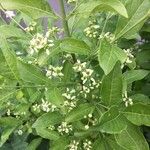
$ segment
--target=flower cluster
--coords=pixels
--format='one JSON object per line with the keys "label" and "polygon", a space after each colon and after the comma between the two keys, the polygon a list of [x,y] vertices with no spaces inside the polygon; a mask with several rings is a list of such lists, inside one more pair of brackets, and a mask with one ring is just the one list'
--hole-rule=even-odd
{"label": "flower cluster", "polygon": [[68,133],[71,132],[73,130],[72,125],[68,124],[66,123],[68,122],[62,122],[60,126],[59,125],[57,129],[58,131],[61,135],[62,135],[66,133],[66,134],[70,134]]}
{"label": "flower cluster", "polygon": [[29,32],[33,32],[35,30],[35,26],[38,24],[35,22],[31,22],[28,27],[25,28],[25,31]]}
{"label": "flower cluster", "polygon": [[42,99],[42,103],[40,105],[36,104],[32,106],[33,110],[33,111],[40,112],[41,110],[45,112],[51,112],[49,111],[54,112],[57,108],[57,107],[49,102],[44,100],[45,99]]}
{"label": "flower cluster", "polygon": [[90,124],[92,126],[96,125],[97,121],[93,116],[91,113],[89,114],[87,115],[89,116],[84,116],[84,118],[88,120],[87,125],[86,123],[85,128],[87,131],[90,127]]}
{"label": "flower cluster", "polygon": [[54,41],[49,39],[41,34],[39,33],[38,33],[31,39],[30,43],[29,52],[30,55],[34,55],[32,54],[37,53],[40,51],[38,50],[44,49],[45,50],[47,55],[49,55],[49,49],[54,46]]}
{"label": "flower cluster", "polygon": [[88,27],[84,29],[84,31],[87,37],[94,38],[96,38],[98,35],[98,29],[101,27],[98,25],[94,23],[96,22],[89,21],[89,26]]}
{"label": "flower cluster", "polygon": [[46,33],[46,37],[48,38],[56,35],[57,34],[61,33],[63,30],[63,29],[57,27],[53,27],[49,29]]}
{"label": "flower cluster", "polygon": [[65,93],[64,93],[61,95],[70,100],[72,100],[76,99],[75,92],[76,92],[75,89],[71,89],[71,90],[68,88],[67,88]]}
{"label": "flower cluster", "polygon": [[90,91],[96,88],[98,88],[100,83],[98,81],[98,84],[92,76],[94,71],[91,69],[87,68],[87,63],[85,62],[81,63],[80,60],[76,60],[78,61],[75,63],[73,68],[75,72],[79,72],[81,75],[82,85],[83,83],[82,90],[81,89],[80,94],[83,94],[86,99],[88,93],[90,93]]}
{"label": "flower cluster", "polygon": [[50,65],[46,71],[46,76],[51,79],[54,77],[63,77],[64,75],[62,72],[63,67],[57,67],[59,66],[55,67],[51,65]]}
{"label": "flower cluster", "polygon": [[104,39],[104,38],[108,40],[110,42],[112,42],[115,38],[115,37],[112,33],[108,32],[106,33],[104,33],[99,36],[99,39]]}
{"label": "flower cluster", "polygon": [[127,50],[124,49],[125,54],[126,52],[127,57],[125,63],[129,64],[132,63],[132,60],[134,57],[131,52],[131,49],[125,49]]}
{"label": "flower cluster", "polygon": [[51,125],[47,128],[52,131],[55,130],[55,126]]}
{"label": "flower cluster", "polygon": [[69,150],[78,150],[78,148],[79,142],[74,140],[72,141],[71,142],[68,147],[69,147]]}
{"label": "flower cluster", "polygon": [[129,105],[133,105],[133,103],[132,99],[127,96],[127,90],[123,96],[123,101],[125,102],[125,106],[128,107]]}
{"label": "flower cluster", "polygon": [[83,146],[84,150],[91,150],[92,148],[92,142],[91,141],[86,139],[84,143],[83,141]]}
{"label": "flower cluster", "polygon": [[64,96],[67,100],[64,101],[64,105],[62,105],[66,107],[68,112],[69,112],[74,108],[77,106],[77,102],[75,101],[76,99],[75,91],[76,93],[75,89],[71,89],[71,90],[68,88],[67,88],[65,93],[62,94],[62,96]]}

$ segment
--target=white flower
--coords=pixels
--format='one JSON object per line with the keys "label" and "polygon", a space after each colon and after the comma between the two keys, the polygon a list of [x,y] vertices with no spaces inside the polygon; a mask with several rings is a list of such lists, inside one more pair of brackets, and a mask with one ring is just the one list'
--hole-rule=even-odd
{"label": "white flower", "polygon": [[91,37],[96,38],[98,35],[98,31],[97,30],[101,27],[98,25],[94,24],[94,22],[89,21],[89,26],[88,27],[84,29],[84,31],[87,37],[93,38]]}
{"label": "white flower", "polygon": [[62,32],[63,30],[57,27],[53,27],[49,29],[46,33],[46,37],[49,38],[50,36],[54,36],[54,35]]}
{"label": "white flower", "polygon": [[46,75],[48,78],[57,77],[61,77],[65,75],[62,73],[62,71],[63,67],[54,67],[50,65],[48,69],[47,70]]}
{"label": "white flower", "polygon": [[74,140],[69,144],[68,148],[69,146],[69,150],[78,150],[78,148],[79,142]]}
{"label": "white flower", "polygon": [[59,125],[57,129],[59,133],[61,133],[62,136],[64,133],[68,134],[69,132],[73,130],[72,127],[73,126],[66,123],[68,122],[62,122],[62,123],[60,126]]}
{"label": "white flower", "polygon": [[42,99],[41,109],[46,112],[49,112],[50,110],[51,103],[50,103],[47,101],[45,101]]}
{"label": "white flower", "polygon": [[89,129],[89,125],[85,125],[85,129],[88,130]]}
{"label": "white flower", "polygon": [[7,113],[7,114],[9,117],[11,113],[9,108],[6,113]]}
{"label": "white flower", "polygon": [[92,118],[92,114],[88,114],[88,117],[91,118]]}
{"label": "white flower", "polygon": [[54,129],[55,131],[55,126],[51,125],[47,128],[53,131]]}
{"label": "white flower", "polygon": [[66,93],[64,93],[61,95],[70,100],[75,100],[76,98],[75,94],[74,96],[75,92],[75,89],[70,90],[68,87],[66,90]]}
{"label": "white flower", "polygon": [[40,111],[40,105],[36,104],[31,107],[33,107],[33,111]]}
{"label": "white flower", "polygon": [[46,37],[45,37],[41,34],[37,33],[37,36],[36,34],[30,42],[30,49],[29,53],[32,55],[35,51],[37,54],[39,50],[45,47],[48,41]]}
{"label": "white flower", "polygon": [[91,150],[92,148],[92,142],[86,139],[84,143],[83,141],[83,146],[84,150]]}
{"label": "white flower", "polygon": [[76,101],[70,101],[66,100],[65,102],[64,100],[64,105],[62,105],[68,108],[68,112],[69,112],[74,108],[77,106]]}
{"label": "white flower", "polygon": [[20,129],[17,131],[18,135],[22,135],[23,133],[24,132]]}
{"label": "white flower", "polygon": [[105,33],[104,33],[98,36],[100,37],[97,39],[101,39],[105,38],[109,41],[111,42],[115,39],[115,35],[111,34],[113,33],[107,32]]}
{"label": "white flower", "polygon": [[135,57],[133,56],[130,49],[125,50],[124,48],[124,52],[126,53],[127,57],[125,62],[128,64],[132,63],[132,60],[131,59]]}
{"label": "white flower", "polygon": [[133,102],[131,98],[128,98],[127,94],[127,90],[124,94],[123,99],[124,103],[125,101],[125,106],[128,107],[129,105],[133,105]]}
{"label": "white flower", "polygon": [[93,70],[91,69],[86,69],[83,73],[82,71],[83,78],[87,78],[91,76],[93,72]]}
{"label": "white flower", "polygon": [[80,72],[86,68],[86,62],[82,63],[81,64],[80,60],[77,60],[77,61],[74,65],[73,69],[75,70],[73,71]]}
{"label": "white flower", "polygon": [[86,93],[90,93],[90,89],[88,87],[84,86],[83,87],[83,91]]}
{"label": "white flower", "polygon": [[11,18],[15,16],[15,15],[14,11],[8,11],[10,10],[6,11],[5,10],[6,18]]}

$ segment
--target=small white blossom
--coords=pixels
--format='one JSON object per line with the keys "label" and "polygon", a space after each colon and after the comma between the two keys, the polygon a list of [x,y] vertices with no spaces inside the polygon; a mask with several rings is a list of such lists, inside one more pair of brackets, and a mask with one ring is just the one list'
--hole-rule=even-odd
{"label": "small white blossom", "polygon": [[69,150],[78,150],[78,148],[79,142],[74,140],[69,144],[68,148],[69,146]]}
{"label": "small white blossom", "polygon": [[96,38],[98,35],[98,31],[97,30],[101,27],[98,25],[94,24],[94,22],[89,21],[89,26],[88,27],[84,29],[84,31],[87,37],[94,38]]}
{"label": "small white blossom", "polygon": [[82,63],[81,64],[80,60],[77,60],[77,61],[74,65],[73,69],[75,70],[73,71],[80,72],[86,68],[86,62]]}
{"label": "small white blossom", "polygon": [[109,41],[111,42],[115,39],[115,35],[111,34],[113,33],[107,32],[105,33],[104,33],[98,36],[100,37],[97,39],[101,39],[105,38]]}
{"label": "small white blossom", "polygon": [[46,76],[51,79],[53,77],[61,77],[65,75],[62,73],[62,71],[63,67],[57,67],[59,66],[55,67],[54,67],[50,65],[48,69],[47,68]]}
{"label": "small white blossom", "polygon": [[15,15],[14,11],[8,11],[10,10],[6,11],[5,10],[6,18],[11,18],[15,16]]}
{"label": "small white blossom", "polygon": [[51,36],[55,36],[53,35],[58,34],[62,32],[64,30],[57,27],[53,27],[49,29],[46,33],[46,37],[49,38]]}
{"label": "small white blossom", "polygon": [[37,36],[36,34],[30,42],[30,47],[29,54],[33,55],[36,51],[37,54],[39,50],[45,47],[48,41],[46,37],[45,37],[41,34],[37,33]]}
{"label": "small white blossom", "polygon": [[41,109],[46,112],[49,112],[50,110],[51,103],[50,103],[47,101],[45,101],[42,99]]}
{"label": "small white blossom", "polygon": [[128,107],[129,105],[133,105],[133,103],[132,99],[127,96],[127,90],[124,94],[123,101],[125,102],[125,106]]}
{"label": "small white blossom", "polygon": [[76,101],[70,101],[66,100],[65,102],[64,100],[64,105],[62,105],[68,108],[68,112],[69,112],[74,108],[78,105],[77,104]]}
{"label": "small white blossom", "polygon": [[17,131],[18,135],[22,135],[23,133],[24,132],[20,129]]}
{"label": "small white blossom", "polygon": [[10,109],[7,109],[7,112],[6,112],[9,117],[11,113]]}
{"label": "small white blossom", "polygon": [[63,123],[59,126],[58,127],[57,129],[60,134],[63,135],[64,133],[69,134],[69,131],[70,133],[73,129],[72,130],[72,125],[68,124],[66,123],[68,122],[61,122]]}
{"label": "small white blossom", "polygon": [[92,114],[88,114],[88,117],[91,118],[92,118]]}
{"label": "small white blossom", "polygon": [[31,107],[33,107],[33,111],[40,111],[40,105],[36,104]]}
{"label": "small white blossom", "polygon": [[31,22],[28,27],[25,28],[25,31],[30,32],[34,31],[35,30],[35,26],[38,24],[35,22]]}
{"label": "small white blossom", "polygon": [[134,58],[134,56],[132,54],[130,49],[125,49],[127,50],[124,49],[125,54],[126,52],[127,57],[125,62],[128,64],[132,63],[132,60],[130,60]]}
{"label": "small white blossom", "polygon": [[51,125],[48,127],[48,129],[53,131],[54,129],[55,131],[55,126]]}
{"label": "small white blossom", "polygon": [[88,130],[89,129],[89,125],[85,125],[85,129]]}
{"label": "small white blossom", "polygon": [[92,148],[92,142],[86,139],[84,143],[83,141],[83,146],[84,150],[91,150]]}

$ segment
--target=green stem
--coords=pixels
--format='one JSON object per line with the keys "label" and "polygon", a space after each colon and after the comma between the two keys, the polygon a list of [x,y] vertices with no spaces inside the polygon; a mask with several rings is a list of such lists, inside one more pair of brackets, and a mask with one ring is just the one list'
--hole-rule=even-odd
{"label": "green stem", "polygon": [[[68,22],[66,16],[65,8],[64,5],[64,1],[62,0],[57,1],[59,2],[60,11],[61,15],[62,24],[65,32],[66,37],[71,37],[69,29]],[[75,54],[72,54],[72,57],[75,64],[77,60]]]}
{"label": "green stem", "polygon": [[63,0],[59,0],[58,2],[59,2],[60,9],[62,24],[63,26],[65,31],[65,35],[68,37],[70,37],[70,33],[67,20],[66,19],[66,14]]}

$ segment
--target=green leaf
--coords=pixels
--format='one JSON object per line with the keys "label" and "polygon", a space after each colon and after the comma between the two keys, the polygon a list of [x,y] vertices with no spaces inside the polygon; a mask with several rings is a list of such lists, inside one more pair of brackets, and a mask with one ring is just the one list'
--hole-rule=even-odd
{"label": "green leaf", "polygon": [[2,128],[2,132],[0,140],[0,147],[7,141],[9,137],[16,128],[17,127],[19,123],[16,118],[10,117],[1,117],[0,120],[0,127],[4,127]]}
{"label": "green leaf", "polygon": [[125,72],[123,75],[123,76],[127,82],[129,84],[135,81],[140,80],[147,76],[150,72],[146,70],[132,70]]}
{"label": "green leaf", "polygon": [[98,130],[105,133],[111,134],[115,134],[120,133],[127,127],[126,122],[126,121],[125,117],[121,114],[119,112],[117,107],[111,107],[107,112],[103,114],[100,120],[100,123],[96,126],[96,130]]}
{"label": "green leaf", "polygon": [[99,63],[101,67],[104,71],[104,72],[106,75],[110,73],[110,72],[114,67],[116,63],[118,60],[122,63],[124,63],[126,59],[127,56],[126,55],[123,50],[122,50],[118,47],[114,45],[109,43],[108,41],[104,40],[103,41],[102,40],[99,48],[98,57]]}
{"label": "green leaf", "polygon": [[67,122],[72,122],[77,121],[83,119],[85,115],[89,115],[88,114],[93,112],[94,108],[94,107],[89,104],[82,104],[80,105],[76,108],[71,111],[69,111],[71,112],[67,114],[65,120]]}
{"label": "green leaf", "polygon": [[117,63],[114,68],[109,74],[104,76],[102,80],[101,91],[101,95],[102,101],[105,105],[109,106],[120,103],[121,101],[122,103],[122,95],[123,85],[122,74],[121,69],[119,64]]}
{"label": "green leaf", "polygon": [[18,61],[18,68],[20,75],[20,77],[23,81],[32,83],[42,85],[40,84],[44,85],[43,84],[51,83],[51,82],[40,70],[40,69],[30,64],[25,63],[21,61]]}
{"label": "green leaf", "polygon": [[0,142],[0,148],[9,138],[9,137],[15,129],[17,127],[15,126],[12,126],[4,128],[4,130],[1,135]]}
{"label": "green leaf", "polygon": [[145,139],[143,135],[139,129],[138,127],[131,125],[129,126],[128,127],[128,128],[121,132],[123,133],[116,135],[115,136],[116,142],[122,147],[127,150],[149,150],[149,148],[148,144]]}
{"label": "green leaf", "polygon": [[104,11],[108,11],[117,13],[127,18],[128,16],[125,6],[118,0],[106,0],[108,1],[104,0],[96,1],[92,0],[92,1],[87,2],[80,5],[77,9],[76,14],[79,15],[77,14],[84,16],[84,17],[86,16],[88,17],[91,13]]}
{"label": "green leaf", "polygon": [[67,137],[62,137],[52,143],[51,149],[54,150],[60,150],[60,146],[62,150],[64,150],[68,147],[69,143],[69,139],[68,141]]}
{"label": "green leaf", "polygon": [[37,128],[36,130],[37,134],[43,138],[51,140],[58,140],[60,136],[59,135],[56,131],[48,130],[50,129],[41,128]]}
{"label": "green leaf", "polygon": [[133,101],[133,103],[139,103],[146,104],[150,104],[150,100],[148,96],[143,94],[137,94],[130,96]]}
{"label": "green leaf", "polygon": [[150,5],[150,1],[148,0],[138,0],[140,1],[134,0],[128,0],[126,4],[126,6],[128,13],[129,17],[130,18],[126,19],[122,17],[120,17],[116,30],[116,39],[118,39],[122,37],[126,37],[127,38],[133,35],[137,32],[138,32],[140,28],[141,28],[148,17],[149,13]]}
{"label": "green leaf", "polygon": [[10,48],[6,39],[6,38],[1,36],[0,39],[1,45],[0,46],[4,57],[6,61],[7,65],[12,73],[15,79],[18,80],[19,80],[19,75],[17,67],[17,60],[16,56],[12,50],[10,50]]}
{"label": "green leaf", "polygon": [[123,6],[123,2],[122,4],[119,0],[106,0],[108,1],[104,0],[100,0],[99,4],[100,3],[102,4],[100,4],[93,10],[94,12],[97,11],[95,12],[106,11],[104,10],[117,13],[126,18],[128,18],[127,10],[126,9],[124,5]]}
{"label": "green leaf", "polygon": [[57,55],[61,52],[60,47],[59,43],[60,44],[59,42],[54,44],[56,45],[50,49],[50,54],[48,55],[44,52],[46,51],[41,52],[38,57],[38,60],[37,61],[40,66],[42,66],[48,63],[49,59],[55,56],[56,55]]}
{"label": "green leaf", "polygon": [[[115,140],[113,136],[111,137],[109,136],[107,139],[104,140],[107,140],[108,144],[110,145],[111,148],[112,148],[112,150],[128,150],[122,147],[121,147],[121,145],[117,144],[117,142]],[[113,138],[112,137],[113,137]]]}
{"label": "green leaf", "polygon": [[110,150],[110,147],[106,140],[102,138],[98,138],[100,139],[97,139],[94,143],[92,147],[92,150]]}
{"label": "green leaf", "polygon": [[32,140],[27,147],[26,150],[36,150],[37,148],[40,144],[42,140],[42,138],[37,138],[33,140]]}
{"label": "green leaf", "polygon": [[46,1],[45,2],[42,0],[22,0],[24,1],[16,0],[4,0],[6,1],[0,0],[0,2],[3,8],[9,10],[17,10],[21,12],[26,14],[34,19],[36,19],[47,16],[48,17],[54,17],[53,13],[51,11],[50,7]]}
{"label": "green leaf", "polygon": [[74,75],[73,64],[69,61],[65,61],[63,68],[63,72],[64,76],[62,80],[64,83],[68,83],[71,82],[71,79]]}
{"label": "green leaf", "polygon": [[3,25],[1,26],[0,27],[0,31],[1,35],[5,36],[5,38],[12,37],[22,38],[26,36],[25,32],[24,34],[23,31],[18,28],[14,26],[8,25]]}
{"label": "green leaf", "polygon": [[60,45],[61,50],[69,53],[74,53],[82,55],[89,55],[90,53],[90,49],[88,45],[83,41],[77,40],[78,39],[66,38],[68,39],[64,39]]}
{"label": "green leaf", "polygon": [[54,89],[49,89],[46,91],[45,92],[46,99],[53,104],[60,108],[61,108],[64,103],[64,99],[61,92],[58,88],[52,88]]}
{"label": "green leaf", "polygon": [[138,103],[140,104],[135,104],[132,106],[127,107],[123,112],[123,113],[127,119],[133,123],[134,124],[139,126],[143,125],[148,126],[150,126],[150,105],[146,105],[142,104]]}
{"label": "green leaf", "polygon": [[49,125],[54,125],[60,123],[62,119],[62,115],[61,114],[57,112],[52,112],[54,113],[51,112],[47,112],[49,113],[46,113],[41,116],[36,120],[32,126],[34,128],[45,128],[51,126]]}

